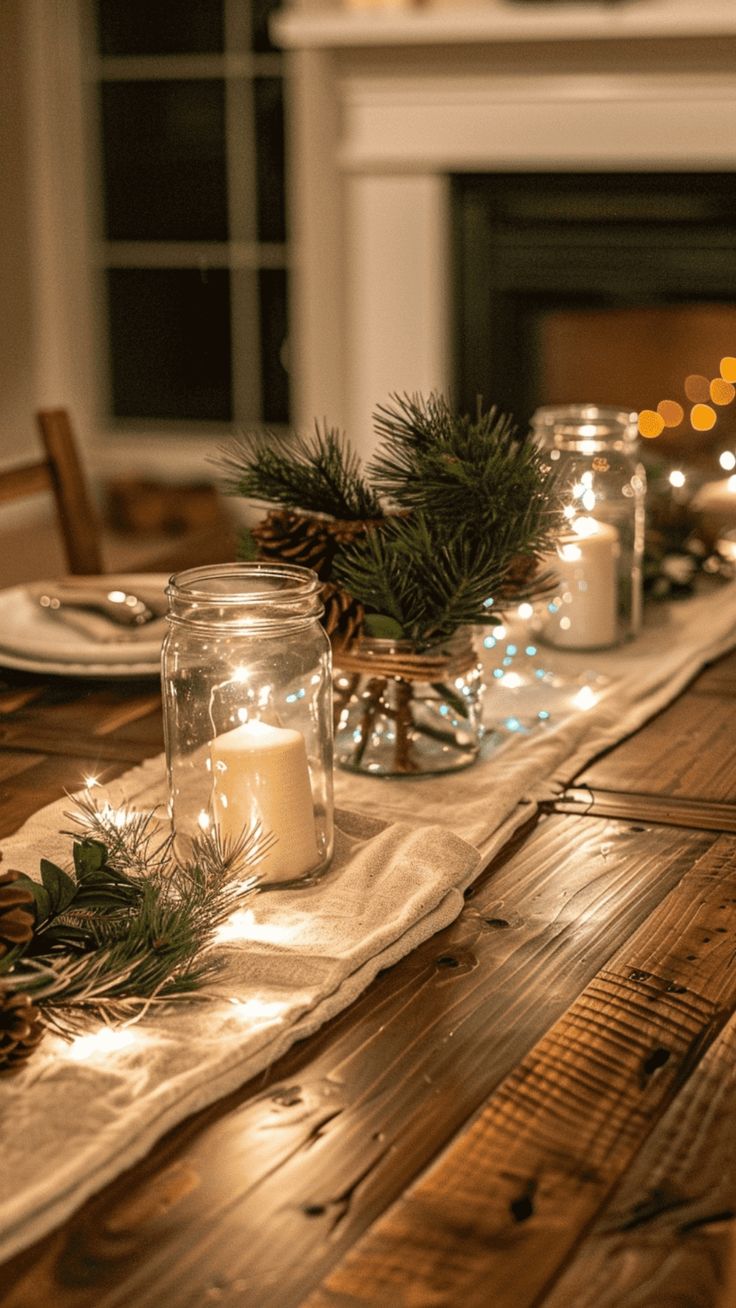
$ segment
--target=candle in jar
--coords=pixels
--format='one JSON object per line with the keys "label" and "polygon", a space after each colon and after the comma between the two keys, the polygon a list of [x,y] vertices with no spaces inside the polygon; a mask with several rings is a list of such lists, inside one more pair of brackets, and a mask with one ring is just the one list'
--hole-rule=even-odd
{"label": "candle in jar", "polygon": [[221,837],[232,842],[240,839],[244,830],[260,820],[263,832],[276,836],[275,842],[256,869],[264,882],[286,881],[301,877],[315,867],[319,861],[312,796],[304,737],[296,730],[273,726],[259,720],[250,720],[216,737],[210,747],[213,782],[213,809]]}
{"label": "candle in jar", "polygon": [[617,565],[619,549],[618,531],[611,525],[589,517],[578,517],[571,525],[571,529],[558,538],[556,557],[550,561],[559,578],[559,590],[555,598],[556,611],[549,612],[545,622],[544,635],[553,645],[574,649],[591,649],[614,645],[617,641]]}

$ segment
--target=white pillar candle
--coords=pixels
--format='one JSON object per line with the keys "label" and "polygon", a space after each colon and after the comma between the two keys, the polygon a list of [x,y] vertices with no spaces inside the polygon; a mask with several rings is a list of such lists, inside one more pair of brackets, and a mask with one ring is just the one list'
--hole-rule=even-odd
{"label": "white pillar candle", "polygon": [[569,530],[558,538],[556,557],[549,561],[559,577],[559,588],[555,595],[556,611],[547,613],[543,634],[553,645],[574,649],[592,649],[614,645],[617,641],[617,564],[619,549],[618,531],[611,525],[589,517],[581,517],[574,520]]}
{"label": "white pillar candle", "polygon": [[273,726],[258,720],[249,720],[240,726],[216,737],[210,747],[213,782],[214,819],[223,838],[237,842],[245,829],[260,819],[264,834],[271,832],[277,839],[256,869],[264,882],[284,881],[300,877],[315,867],[319,861],[312,796],[304,737],[296,730]]}

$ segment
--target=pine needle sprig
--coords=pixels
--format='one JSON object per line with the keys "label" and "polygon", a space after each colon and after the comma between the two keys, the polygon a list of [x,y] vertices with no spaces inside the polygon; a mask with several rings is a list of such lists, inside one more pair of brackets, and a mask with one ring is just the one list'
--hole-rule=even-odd
{"label": "pine needle sprig", "polygon": [[44,1025],[68,1038],[84,1029],[92,1015],[104,1022],[135,1020],[152,1006],[186,997],[203,997],[203,987],[213,979],[223,962],[212,948],[219,928],[252,896],[258,885],[257,865],[274,843],[256,824],[236,842],[221,842],[217,829],[196,836],[188,859],[178,860],[169,834],[162,836],[156,813],[132,814],[105,806],[97,808],[91,795],[83,795],[68,815],[79,829],[73,836],[74,871],[69,873],[43,859],[41,883],[22,876],[22,885],[33,889],[37,920],[33,938],[26,950],[7,955],[0,964],[0,992],[26,993],[40,1009]]}
{"label": "pine needle sprig", "polygon": [[461,532],[448,537],[437,531],[433,521],[421,512],[392,520],[345,551],[336,564],[338,577],[351,594],[358,595],[369,610],[390,619],[396,635],[411,641],[417,653],[447,642],[461,626],[499,621],[492,613],[494,591],[499,592],[511,561],[513,543],[471,541]]}
{"label": "pine needle sprig", "polygon": [[325,423],[315,423],[314,433],[307,437],[258,432],[243,434],[234,444],[221,447],[217,463],[225,475],[224,488],[227,493],[311,512],[326,514],[338,520],[363,520],[382,516],[379,498],[363,475],[358,457],[345,436]]}
{"label": "pine needle sprig", "polygon": [[507,535],[509,520],[513,522],[517,538],[515,553],[534,556],[548,551],[561,524],[562,495],[556,472],[531,440],[520,437],[511,418],[492,407],[484,412],[480,403],[475,418],[454,412],[445,397],[434,394],[427,398],[396,395],[376,412],[373,423],[383,440],[368,470],[378,491],[404,510],[420,510],[451,531],[462,525],[467,534],[479,537]]}

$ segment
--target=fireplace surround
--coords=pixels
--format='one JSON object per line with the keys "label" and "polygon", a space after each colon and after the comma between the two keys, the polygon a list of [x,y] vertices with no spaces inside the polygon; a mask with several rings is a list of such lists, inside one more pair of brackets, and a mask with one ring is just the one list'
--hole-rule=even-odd
{"label": "fireplace surround", "polygon": [[[386,10],[292,8],[279,14],[274,31],[288,53],[290,88],[291,223],[295,261],[291,359],[297,421],[303,426],[323,413],[347,429],[365,454],[372,446],[370,415],[374,404],[390,392],[465,385],[454,360],[453,331],[457,298],[453,288],[453,178],[462,175],[552,175],[585,177],[621,174],[649,175],[728,174],[736,171],[736,7],[728,0],[644,0],[616,5],[514,5],[503,0],[489,0],[482,6]],[[733,252],[723,260],[724,285],[708,290],[708,301],[732,297]]]}

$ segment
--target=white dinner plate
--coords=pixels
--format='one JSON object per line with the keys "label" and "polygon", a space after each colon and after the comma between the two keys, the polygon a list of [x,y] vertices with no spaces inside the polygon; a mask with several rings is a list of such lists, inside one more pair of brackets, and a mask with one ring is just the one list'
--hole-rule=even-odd
{"label": "white dinner plate", "polygon": [[[0,591],[0,665],[29,671],[93,677],[151,676],[159,671],[161,642],[160,625],[155,639],[147,639],[143,631],[139,637],[101,642],[84,635],[53,614],[46,613],[32,597],[26,584]],[[162,594],[168,581],[168,574],[117,574],[104,579],[110,586],[135,592],[136,582],[142,587],[160,586]]]}

